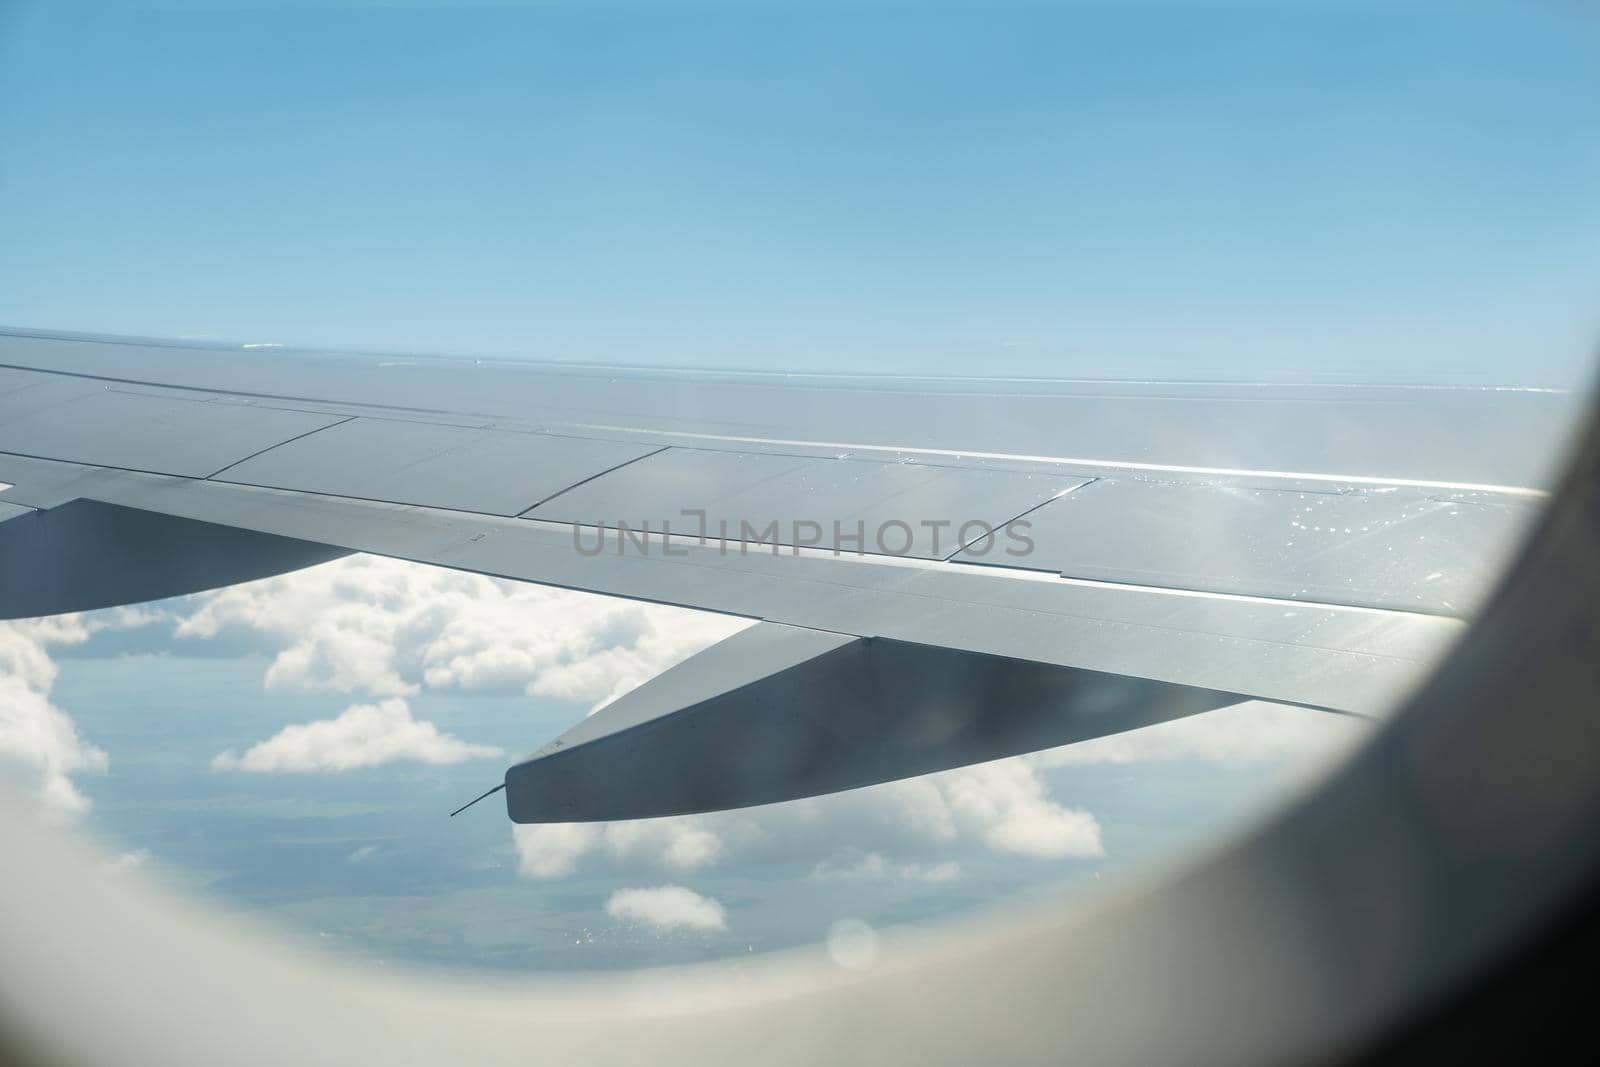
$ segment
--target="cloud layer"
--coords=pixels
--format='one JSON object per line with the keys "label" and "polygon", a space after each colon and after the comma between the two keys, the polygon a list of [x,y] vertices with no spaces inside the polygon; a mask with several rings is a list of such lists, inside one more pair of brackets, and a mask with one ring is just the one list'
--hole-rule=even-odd
{"label": "cloud layer", "polygon": [[464,692],[520,692],[598,707],[686,657],[749,624],[742,620],[510,582],[376,557],[354,556],[300,572],[149,606],[0,624],[0,773],[20,783],[44,810],[55,815],[77,815],[89,806],[71,776],[107,767],[107,754],[80,738],[69,716],[48,699],[57,671],[50,648],[84,643],[97,632],[167,625],[179,645],[227,639],[272,657],[263,681],[267,689],[345,694],[364,698],[331,719],[292,725],[250,747],[217,754],[214,767],[254,772],[339,772],[401,760],[440,764],[500,754],[498,749],[455,737],[412,715],[405,698],[429,689]]}
{"label": "cloud layer", "polygon": [[749,625],[742,620],[506,581],[376,557],[353,556],[300,572],[203,594],[174,610],[174,635],[181,640],[242,639],[274,656],[263,681],[268,689],[367,695],[381,702],[353,705],[336,718],[289,727],[244,752],[226,751],[215,757],[214,767],[262,772],[337,772],[402,760],[439,764],[499,754],[501,750],[456,739],[429,722],[413,719],[403,698],[425,691],[513,692],[586,704],[592,711],[706,646]]}
{"label": "cloud layer", "polygon": [[[48,700],[56,673],[48,648],[83,643],[94,631],[162,622],[182,644],[227,639],[269,655],[266,688],[353,695],[358,699],[333,718],[289,725],[259,743],[216,755],[214,768],[255,773],[336,773],[398,761],[444,764],[502,755],[499,749],[454,736],[413,715],[407,697],[427,691],[522,693],[596,708],[745,625],[742,620],[509,582],[375,557],[353,556],[302,572],[182,599],[153,608],[0,626],[0,764],[20,776],[47,811],[72,814],[88,805],[70,776],[105,767],[107,756],[78,736],[69,718]],[[1106,851],[1096,816],[1051,799],[1044,772],[1066,766],[1196,760],[1219,765],[1286,762],[1339,745],[1363,732],[1346,719],[1253,703],[1054,751],[783,805],[696,816],[603,824],[516,826],[512,830],[520,874],[539,881],[595,871],[676,876],[752,859],[803,860],[817,879],[953,880],[964,872],[953,856],[972,850],[1043,860],[1095,860]]]}

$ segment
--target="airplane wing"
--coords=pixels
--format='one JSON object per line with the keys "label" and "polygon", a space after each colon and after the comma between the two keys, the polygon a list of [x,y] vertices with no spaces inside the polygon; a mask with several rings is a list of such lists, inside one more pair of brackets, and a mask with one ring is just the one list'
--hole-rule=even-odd
{"label": "airplane wing", "polygon": [[862,377],[681,371],[333,354],[6,331],[0,344],[0,618],[27,617],[155,599],[281,573],[360,551],[537,583],[726,613],[758,622],[612,703],[506,772],[507,811],[517,822],[616,819],[712,810],[824,793],[1096,737],[1255,698],[1359,715],[1378,711],[1451,639],[1539,498],[1540,460],[1553,454],[1573,399],[1559,392],[1518,389]]}

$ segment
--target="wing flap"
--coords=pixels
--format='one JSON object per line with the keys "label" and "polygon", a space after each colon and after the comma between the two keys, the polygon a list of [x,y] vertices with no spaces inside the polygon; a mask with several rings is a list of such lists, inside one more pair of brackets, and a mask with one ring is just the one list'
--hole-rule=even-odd
{"label": "wing flap", "polygon": [[678,815],[778,802],[870,785],[1099,737],[1236,703],[1238,695],[875,638],[871,639],[763,623],[728,638],[613,702],[506,773],[507,812],[515,822],[576,822]]}

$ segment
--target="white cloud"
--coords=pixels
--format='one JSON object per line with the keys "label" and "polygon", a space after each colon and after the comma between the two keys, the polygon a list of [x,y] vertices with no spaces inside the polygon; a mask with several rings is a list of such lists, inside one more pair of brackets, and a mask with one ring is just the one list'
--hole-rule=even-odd
{"label": "white cloud", "polygon": [[176,621],[177,636],[203,640],[230,633],[263,639],[276,656],[266,675],[267,687],[391,696],[410,696],[423,688],[468,691],[513,691],[600,706],[710,644],[750,625],[746,620],[526,584],[370,556],[352,556],[300,572],[199,595],[196,608]]}
{"label": "white cloud", "polygon": [[519,857],[519,871],[530,878],[545,879],[567,876],[575,872],[581,859],[592,850],[603,829],[597,824],[533,824],[512,826]]}
{"label": "white cloud", "polygon": [[686,817],[603,823],[571,824],[532,824],[512,826],[522,874],[531,878],[546,879],[572,875],[586,857],[599,854],[618,867],[685,873],[704,867],[722,858],[726,849],[723,839],[703,824],[705,817]]}
{"label": "white cloud", "polygon": [[179,618],[175,630],[177,637],[203,639],[242,634],[264,638],[277,654],[266,675],[267,687],[397,696],[415,693],[419,686],[401,676],[397,658],[403,630],[442,593],[454,574],[365,556],[352,556],[308,570],[198,595],[196,610]]}
{"label": "white cloud", "polygon": [[0,675],[0,772],[23,785],[35,798],[41,810],[49,816],[76,816],[87,810],[90,802],[74,785],[69,775],[82,771],[103,771],[109,762],[104,752],[80,738],[71,719],[51,703],[46,695],[28,687],[18,678]]}
{"label": "white cloud", "polygon": [[694,870],[714,863],[722,857],[725,848],[721,838],[701,825],[685,820],[641,820],[612,823],[604,827],[605,846],[621,863],[643,860],[670,870],[681,871]]}
{"label": "white cloud", "polygon": [[660,929],[686,928],[697,930],[721,930],[726,928],[724,909],[719,902],[681,886],[666,885],[647,889],[623,889],[612,894],[606,905],[606,912],[615,919],[648,925]]}
{"label": "white cloud", "polygon": [[981,834],[986,844],[995,851],[1046,859],[1099,857],[1104,854],[1098,822],[1086,811],[1067,809],[1049,800],[1045,787],[1028,760],[1022,759],[987,765],[981,774],[952,773],[943,777],[947,801],[958,822]]}
{"label": "white cloud", "polygon": [[0,774],[22,786],[42,814],[57,819],[78,816],[89,808],[89,800],[75,786],[70,775],[86,771],[103,771],[108,763],[106,754],[80,737],[71,718],[51,702],[50,695],[58,670],[48,652],[49,644],[75,644],[87,639],[91,628],[78,616],[59,616],[41,620],[0,622]]}
{"label": "white cloud", "polygon": [[390,698],[377,704],[353,705],[334,719],[287,726],[273,737],[248,749],[242,756],[229,749],[213,759],[214,769],[256,772],[337,772],[404,761],[449,765],[471,759],[502,755],[501,748],[468,743],[440,732],[434,724],[414,719],[404,699]]}

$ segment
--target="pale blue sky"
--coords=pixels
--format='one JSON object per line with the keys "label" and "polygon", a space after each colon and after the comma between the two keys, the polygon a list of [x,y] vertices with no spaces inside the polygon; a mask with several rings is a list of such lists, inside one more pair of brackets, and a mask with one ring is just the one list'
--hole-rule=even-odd
{"label": "pale blue sky", "polygon": [[259,5],[8,4],[0,29],[0,322],[29,326],[572,359],[955,373],[1260,375],[1283,367],[1345,377],[1572,381],[1595,336],[1600,252],[1600,29],[1574,5],[1158,6],[803,5],[534,4],[451,11],[363,4],[351,9],[238,10]]}

